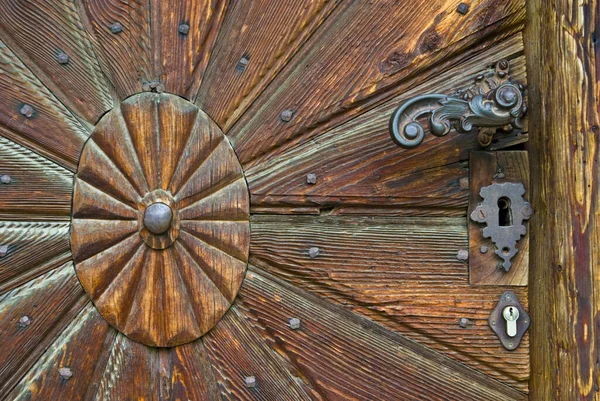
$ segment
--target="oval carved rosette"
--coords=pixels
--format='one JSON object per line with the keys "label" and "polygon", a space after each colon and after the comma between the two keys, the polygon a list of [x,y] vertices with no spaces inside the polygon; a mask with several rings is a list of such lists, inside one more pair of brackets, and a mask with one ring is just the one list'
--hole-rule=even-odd
{"label": "oval carved rosette", "polygon": [[175,346],[197,339],[213,327],[229,308],[241,285],[247,266],[249,246],[249,193],[242,169],[231,146],[216,124],[202,111],[186,100],[170,94],[145,93],[130,97],[102,118],[84,148],[75,180],[73,206],[71,244],[79,280],[104,318],[117,329],[132,339],[151,346]]}

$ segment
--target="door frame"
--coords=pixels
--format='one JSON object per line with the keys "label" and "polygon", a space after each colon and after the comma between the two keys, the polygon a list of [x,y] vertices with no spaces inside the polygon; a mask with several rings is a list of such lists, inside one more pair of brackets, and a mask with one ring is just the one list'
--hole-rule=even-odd
{"label": "door frame", "polygon": [[600,2],[596,0],[528,0],[525,45],[528,67],[529,120],[532,191],[531,196],[535,212],[530,224],[530,312],[532,324],[530,329],[531,361],[530,396],[532,400],[561,400],[600,399],[599,384],[600,362],[598,333],[600,326],[600,228],[596,223],[600,215],[600,148],[598,103],[600,70],[600,56],[596,56],[596,46],[600,46],[595,30],[600,28]]}

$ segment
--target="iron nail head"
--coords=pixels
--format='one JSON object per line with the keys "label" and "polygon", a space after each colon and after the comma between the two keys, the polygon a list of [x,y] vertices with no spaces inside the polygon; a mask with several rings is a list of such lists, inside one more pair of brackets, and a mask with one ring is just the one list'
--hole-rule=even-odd
{"label": "iron nail head", "polygon": [[283,122],[287,122],[291,121],[295,113],[295,111],[291,109],[287,109],[283,111],[282,111],[280,115],[280,120]]}
{"label": "iron nail head", "polygon": [[19,326],[23,328],[28,326],[31,324],[31,320],[28,316],[24,316],[19,319]]}
{"label": "iron nail head", "polygon": [[190,27],[188,24],[184,23],[181,23],[178,28],[178,32],[183,35],[187,35],[189,31]]}
{"label": "iron nail head", "polygon": [[469,9],[469,5],[468,5],[464,3],[460,3],[457,8],[457,12],[462,15],[466,15],[468,13]]}
{"label": "iron nail head", "polygon": [[123,28],[121,24],[117,22],[114,23],[110,25],[110,29],[113,34],[118,34],[122,32]]}
{"label": "iron nail head", "polygon": [[488,247],[484,245],[485,246],[481,246],[480,248],[480,252],[483,254],[487,253],[488,249]]}
{"label": "iron nail head", "polygon": [[20,112],[21,114],[28,118],[30,118],[32,117],[34,112],[34,108],[30,105],[29,104],[25,104],[21,107]]}
{"label": "iron nail head", "polygon": [[469,325],[470,321],[468,318],[464,318],[464,317],[459,319],[459,325],[461,328],[465,328]]}
{"label": "iron nail head", "polygon": [[4,175],[0,176],[0,182],[3,184],[10,184],[11,182],[11,177],[8,175]]}
{"label": "iron nail head", "polygon": [[4,245],[0,246],[0,257],[3,257],[7,255],[8,251],[8,247],[7,245]]}
{"label": "iron nail head", "polygon": [[249,388],[255,388],[257,383],[256,377],[254,376],[248,376],[244,378],[245,386]]}
{"label": "iron nail head", "polygon": [[73,375],[73,374],[70,368],[67,367],[63,367],[59,369],[59,373],[62,378],[66,380],[70,379]]}
{"label": "iron nail head", "polygon": [[308,184],[315,185],[317,182],[317,178],[316,174],[312,173],[308,173],[306,177],[306,181]]}
{"label": "iron nail head", "polygon": [[301,327],[301,323],[300,319],[296,318],[290,318],[288,321],[288,325],[292,330],[296,330],[300,328]]}
{"label": "iron nail head", "polygon": [[61,51],[61,52],[58,53],[56,57],[59,64],[68,64],[69,62],[69,57],[66,53]]}
{"label": "iron nail head", "polygon": [[320,253],[320,249],[317,247],[311,247],[308,252],[310,258],[316,258]]}
{"label": "iron nail head", "polygon": [[468,251],[464,250],[459,250],[456,256],[458,260],[460,260],[464,261],[468,260],[469,256]]}

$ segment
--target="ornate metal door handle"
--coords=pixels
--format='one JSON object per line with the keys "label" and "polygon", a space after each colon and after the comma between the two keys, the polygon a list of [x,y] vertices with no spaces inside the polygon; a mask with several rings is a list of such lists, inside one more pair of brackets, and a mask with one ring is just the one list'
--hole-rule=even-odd
{"label": "ornate metal door handle", "polygon": [[417,146],[423,141],[425,134],[425,129],[419,120],[429,115],[428,119],[429,131],[434,135],[440,137],[446,135],[453,129],[460,133],[479,133],[479,128],[492,128],[493,132],[478,136],[482,146],[487,146],[491,140],[491,136],[496,129],[508,126],[518,129],[522,128],[521,120],[526,111],[526,106],[524,102],[524,87],[510,80],[509,69],[510,65],[507,60],[501,60],[496,64],[495,69],[486,74],[477,77],[473,86],[455,96],[440,94],[432,94],[417,96],[403,103],[393,114],[391,120],[391,131],[392,139],[400,146],[404,148],[413,148]]}

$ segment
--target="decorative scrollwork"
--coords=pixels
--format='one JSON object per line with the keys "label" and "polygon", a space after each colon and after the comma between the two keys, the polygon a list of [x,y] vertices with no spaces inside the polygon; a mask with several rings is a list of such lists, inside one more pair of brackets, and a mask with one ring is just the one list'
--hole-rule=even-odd
{"label": "decorative scrollwork", "polygon": [[[479,133],[480,129],[495,129],[509,127],[518,129],[522,128],[521,120],[526,111],[524,100],[524,86],[511,82],[509,73],[510,63],[506,60],[502,60],[496,64],[495,69],[477,77],[473,86],[458,91],[456,96],[440,94],[432,94],[417,96],[403,103],[393,114],[391,120],[391,132],[393,140],[400,146],[406,148],[413,148],[417,146],[423,141],[425,134],[425,129],[420,121],[428,115],[429,133],[439,137],[446,135],[453,129],[460,133]],[[481,146],[488,146],[493,132],[478,136]]]}

